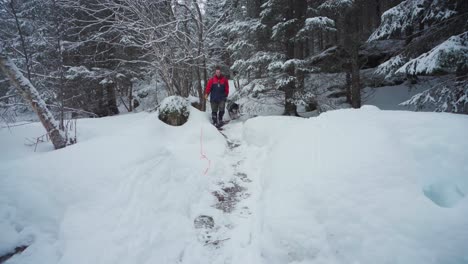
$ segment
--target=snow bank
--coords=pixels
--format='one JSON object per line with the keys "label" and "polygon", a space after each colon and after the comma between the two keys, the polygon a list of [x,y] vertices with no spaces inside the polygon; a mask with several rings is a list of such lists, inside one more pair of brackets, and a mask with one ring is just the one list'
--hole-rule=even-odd
{"label": "snow bank", "polygon": [[[262,194],[260,199],[257,232],[253,237],[258,238],[259,250],[264,263],[426,263],[466,263],[468,259],[466,248],[468,241],[468,200],[465,196],[468,192],[468,140],[465,135],[468,130],[468,117],[446,114],[381,111],[374,107],[367,106],[360,110],[346,110],[330,111],[314,119],[305,120],[286,118],[263,118],[246,122],[244,132],[245,140],[255,147],[262,145],[269,150],[267,159],[257,162],[261,169]],[[258,134],[267,135],[264,139]]]}
{"label": "snow bank", "polygon": [[[0,130],[0,143],[2,147],[0,163],[0,254],[7,252],[20,244],[31,245],[22,253],[12,258],[8,263],[151,263],[177,263],[190,243],[200,245],[194,238],[193,219],[201,212],[197,211],[198,202],[211,194],[207,191],[210,177],[202,175],[209,164],[200,158],[200,144],[202,131],[204,153],[214,164],[219,162],[225,147],[225,141],[218,131],[210,125],[206,116],[192,107],[189,120],[182,128],[169,126],[158,120],[157,114],[140,113],[108,118],[78,120],[78,143],[58,151],[50,151],[49,147],[39,147],[36,154],[32,148],[27,149],[20,143],[26,133],[40,135],[44,133],[38,124]],[[16,154],[12,157],[8,155],[10,151]],[[8,144],[13,140],[16,145]],[[200,255],[204,250],[197,250]]]}

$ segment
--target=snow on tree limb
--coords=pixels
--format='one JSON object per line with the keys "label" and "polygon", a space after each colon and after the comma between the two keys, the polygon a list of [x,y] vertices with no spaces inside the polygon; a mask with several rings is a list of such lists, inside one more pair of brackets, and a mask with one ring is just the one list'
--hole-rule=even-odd
{"label": "snow on tree limb", "polygon": [[437,112],[446,112],[468,114],[468,83],[467,76],[463,76],[462,80],[454,81],[451,79],[441,84],[415,95],[408,100],[399,105],[413,106],[416,111],[424,109],[428,109]]}
{"label": "snow on tree limb", "polygon": [[354,0],[326,0],[325,2],[318,7],[318,9],[333,10],[338,10],[350,7],[351,6],[354,4]]}
{"label": "snow on tree limb", "polygon": [[448,73],[453,73],[460,68],[468,67],[468,31],[459,35],[453,36],[428,52],[423,54],[416,58],[411,60],[398,69],[395,73],[405,73],[413,75],[420,74],[430,74],[439,72]]}
{"label": "snow on tree limb", "polygon": [[261,30],[266,28],[266,26],[262,24],[259,20],[251,19],[244,21],[237,21],[225,24],[219,26],[218,30],[224,32],[228,34],[234,34],[236,35],[248,33],[257,33],[257,31]]}
{"label": "snow on tree limb", "polygon": [[407,62],[407,59],[401,55],[398,55],[391,58],[378,66],[377,68],[374,72],[374,74],[382,76],[385,76],[385,78],[390,78],[395,72],[397,70],[403,65]]}
{"label": "snow on tree limb", "polygon": [[286,32],[289,28],[294,27],[297,22],[297,19],[291,19],[284,22],[280,22],[273,26],[272,30],[272,34],[271,38],[274,39],[281,39],[285,38]]}
{"label": "snow on tree limb", "polygon": [[336,31],[335,22],[335,21],[327,17],[321,16],[316,17],[308,18],[305,20],[305,24],[303,28],[298,31],[297,36],[300,37],[305,37],[310,35],[314,33],[314,30],[318,30],[325,31],[333,32]]}
{"label": "snow on tree limb", "polygon": [[431,24],[449,19],[458,13],[450,8],[454,7],[445,4],[438,0],[405,0],[396,6],[388,10],[382,14],[381,21],[382,21],[380,25],[369,38],[368,41],[387,39],[394,37],[403,37],[403,33],[407,32],[411,33],[417,27],[424,23]]}

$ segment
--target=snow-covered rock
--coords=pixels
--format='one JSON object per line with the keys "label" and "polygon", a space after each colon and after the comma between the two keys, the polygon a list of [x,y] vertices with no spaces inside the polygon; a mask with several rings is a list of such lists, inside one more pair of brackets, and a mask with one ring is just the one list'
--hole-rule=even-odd
{"label": "snow-covered rock", "polygon": [[175,126],[180,126],[187,122],[190,114],[189,105],[190,105],[188,100],[182,97],[178,96],[169,96],[162,101],[160,106],[158,115],[159,119],[167,124]]}

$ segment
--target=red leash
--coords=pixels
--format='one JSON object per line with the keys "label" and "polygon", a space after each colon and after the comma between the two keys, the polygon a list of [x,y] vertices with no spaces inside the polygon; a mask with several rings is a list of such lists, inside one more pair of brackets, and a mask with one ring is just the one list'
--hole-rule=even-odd
{"label": "red leash", "polygon": [[201,159],[206,159],[208,162],[208,166],[204,172],[205,177],[206,176],[211,164],[211,160],[208,159],[204,153],[203,148],[203,130],[201,127],[200,142],[200,149]]}

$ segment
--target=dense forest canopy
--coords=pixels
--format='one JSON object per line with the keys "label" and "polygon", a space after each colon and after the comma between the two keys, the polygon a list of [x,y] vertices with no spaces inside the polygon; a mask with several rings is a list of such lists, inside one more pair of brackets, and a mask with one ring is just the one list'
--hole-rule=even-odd
{"label": "dense forest canopy", "polygon": [[[418,81],[418,76],[454,76],[406,102],[416,108],[461,113],[467,113],[467,37],[468,3],[463,0],[326,0],[317,1],[297,0],[251,0],[200,1],[190,0],[165,1],[123,0],[1,0],[0,5],[0,44],[3,54],[11,59],[39,92],[50,110],[61,119],[79,116],[106,116],[128,111],[153,108],[167,95],[177,95],[198,98],[197,108],[204,109],[203,90],[216,65],[220,65],[227,76],[236,81],[237,92],[232,99],[243,104],[245,109],[254,112],[261,103],[281,107],[285,115],[298,115],[298,108],[321,112],[338,108],[351,107],[358,108],[363,104],[362,91],[364,87],[375,87]],[[29,112],[29,107],[4,75],[0,75],[0,104],[3,121],[11,121],[19,113]]]}

